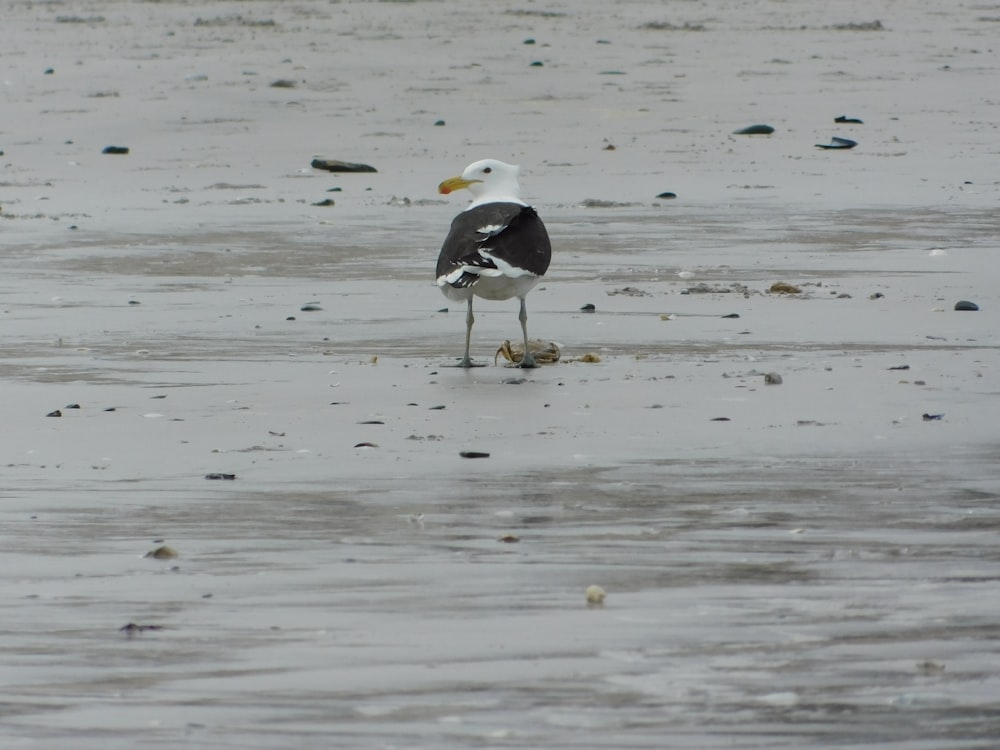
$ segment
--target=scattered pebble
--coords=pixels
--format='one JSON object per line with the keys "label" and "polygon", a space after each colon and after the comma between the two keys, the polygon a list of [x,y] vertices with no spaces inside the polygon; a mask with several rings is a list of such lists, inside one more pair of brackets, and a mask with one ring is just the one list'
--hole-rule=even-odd
{"label": "scattered pebble", "polygon": [[779,373],[771,372],[764,375],[764,381],[766,385],[778,385],[783,383],[782,377]]}
{"label": "scattered pebble", "polygon": [[67,405],[65,408],[68,409],[81,409],[81,408],[80,404],[76,403],[72,403]]}
{"label": "scattered pebble", "polygon": [[506,534],[506,535],[499,537],[497,541],[504,543],[516,543],[520,542],[520,538],[513,534]]}
{"label": "scattered pebble", "polygon": [[894,370],[909,370],[910,366],[906,364],[902,365],[899,365],[890,367],[887,369],[891,371]]}
{"label": "scattered pebble", "polygon": [[664,199],[668,200],[677,198],[677,193],[670,191],[660,192],[656,197],[660,199]]}
{"label": "scattered pebble", "polygon": [[446,124],[445,120],[441,119],[443,120],[438,120],[433,124],[437,127],[441,127],[446,125]]}
{"label": "scattered pebble", "polygon": [[353,446],[355,448],[375,448],[380,447],[375,443],[366,441],[358,443]]}
{"label": "scattered pebble", "polygon": [[717,422],[728,422],[732,420],[728,417],[715,417],[710,420],[710,421]]}
{"label": "scattered pebble", "polygon": [[979,307],[976,303],[969,301],[965,300],[961,300],[955,304],[954,309],[956,311],[978,311]]}
{"label": "scattered pebble", "polygon": [[109,145],[102,150],[102,154],[125,155],[130,153],[129,147]]}
{"label": "scattered pebble", "polygon": [[842,150],[851,149],[857,146],[859,143],[853,140],[840,137],[832,137],[830,143],[826,144],[815,144],[817,148],[832,150]]}
{"label": "scattered pebble", "polygon": [[775,132],[775,128],[769,125],[763,124],[756,124],[734,131],[734,134],[747,135],[767,135]]}
{"label": "scattered pebble", "polygon": [[178,557],[179,553],[173,548],[167,545],[163,545],[148,552],[144,555],[144,558],[163,559],[173,559]]}
{"label": "scattered pebble", "polygon": [[118,630],[131,636],[149,631],[154,631],[163,630],[165,627],[158,625],[140,625],[133,622],[130,622]]}
{"label": "scattered pebble", "polygon": [[330,198],[326,198],[319,201],[314,202],[310,205],[317,207],[330,207],[335,205],[335,201]]}
{"label": "scattered pebble", "polygon": [[588,607],[602,607],[606,598],[606,593],[604,589],[597,585],[589,585],[585,591],[585,597]]}
{"label": "scattered pebble", "polygon": [[342,161],[317,157],[311,161],[312,168],[333,172],[367,172],[371,173],[378,172],[375,168],[367,164]]}
{"label": "scattered pebble", "polygon": [[720,316],[724,319],[737,319],[741,316],[737,313],[730,313],[722,316]]}
{"label": "scattered pebble", "polygon": [[233,473],[210,473],[205,475],[205,480],[235,480],[237,476]]}
{"label": "scattered pebble", "polygon": [[591,313],[596,312],[596,307],[593,303],[588,303],[583,305],[580,309],[582,312]]}
{"label": "scattered pebble", "polygon": [[295,88],[297,84],[296,81],[289,79],[277,79],[270,84],[271,87],[276,88]]}
{"label": "scattered pebble", "polygon": [[473,451],[461,451],[459,455],[464,458],[472,459],[483,458],[489,458],[491,454],[487,452]]}
{"label": "scattered pebble", "polygon": [[835,123],[854,124],[863,124],[862,120],[858,118],[841,115],[834,118]]}
{"label": "scattered pebble", "polygon": [[315,311],[321,311],[322,308],[318,302],[309,302],[304,304],[300,307],[300,311],[310,312]]}
{"label": "scattered pebble", "polygon": [[46,414],[46,417],[61,417],[63,416],[61,411],[57,409],[53,411]]}
{"label": "scattered pebble", "polygon": [[944,415],[943,413],[939,414],[934,414],[924,413],[921,418],[925,421],[939,421],[943,419]]}
{"label": "scattered pebble", "polygon": [[776,282],[768,288],[768,293],[783,294],[797,294],[801,293],[801,289],[798,287],[786,282]]}

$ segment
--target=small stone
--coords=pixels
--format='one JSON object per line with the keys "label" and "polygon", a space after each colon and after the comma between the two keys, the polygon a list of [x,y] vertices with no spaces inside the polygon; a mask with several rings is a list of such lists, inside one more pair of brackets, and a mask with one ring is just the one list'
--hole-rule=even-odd
{"label": "small stone", "polygon": [[323,309],[318,302],[309,302],[304,304],[300,307],[300,311],[309,312],[317,311],[321,311]]}
{"label": "small stone", "polygon": [[835,136],[831,138],[831,142],[826,144],[815,144],[817,148],[832,150],[842,150],[851,149],[857,146],[858,142],[853,140]]}
{"label": "small stone", "polygon": [[769,293],[784,294],[798,294],[802,292],[800,288],[786,282],[774,282],[768,290]]}
{"label": "small stone", "polygon": [[763,124],[756,124],[734,131],[734,134],[747,135],[757,135],[759,134],[763,135],[775,133],[775,128],[769,125]]}
{"label": "small stone", "polygon": [[294,80],[288,79],[277,79],[270,84],[271,87],[278,88],[289,88],[287,89],[295,88],[297,84]]}
{"label": "small stone", "polygon": [[543,62],[539,61],[534,61],[529,65],[532,67],[541,67],[543,66]]}
{"label": "small stone", "polygon": [[606,593],[604,589],[597,585],[589,585],[585,591],[585,597],[588,607],[602,607],[606,598]]}
{"label": "small stone", "polygon": [[741,316],[737,313],[730,313],[722,316],[720,316],[724,319],[737,319]]}
{"label": "small stone", "polygon": [[677,193],[670,191],[660,192],[656,197],[660,199],[664,199],[668,200],[677,198]]}
{"label": "small stone", "polygon": [[443,120],[438,120],[433,124],[437,127],[442,127],[446,125],[446,124],[445,120],[441,119]]}
{"label": "small stone", "polygon": [[348,162],[339,160],[316,157],[311,162],[312,168],[333,172],[351,172],[360,173],[367,172],[374,173],[378,171],[375,168],[367,164]]}
{"label": "small stone", "polygon": [[236,480],[236,475],[232,473],[220,473],[210,473],[205,475],[205,480]]}
{"label": "small stone", "polygon": [[61,411],[57,409],[47,414],[46,413],[46,417],[61,417],[63,416]]}
{"label": "small stone", "polygon": [[592,313],[596,311],[596,306],[591,303],[587,303],[580,308],[581,312]]}
{"label": "small stone", "polygon": [[474,451],[461,451],[459,455],[464,458],[471,459],[486,458],[490,458],[490,453],[486,452]]}
{"label": "small stone", "polygon": [[975,303],[967,300],[963,300],[956,303],[954,307],[954,311],[979,311],[979,306]]}
{"label": "small stone", "polygon": [[938,421],[943,420],[944,414],[934,414],[924,413],[921,418],[925,421]]}
{"label": "small stone", "polygon": [[314,202],[310,205],[318,207],[330,207],[335,205],[335,201],[330,198],[326,198],[319,201]]}
{"label": "small stone", "polygon": [[513,534],[506,534],[506,535],[499,537],[497,541],[504,543],[516,543],[520,542],[520,538]]}
{"label": "small stone", "polygon": [[173,559],[178,557],[179,553],[173,548],[167,545],[163,545],[148,552],[144,555],[145,558],[162,559]]}
{"label": "small stone", "polygon": [[764,375],[764,381],[766,385],[778,385],[784,383],[781,375],[775,372],[771,372]]}
{"label": "small stone", "polygon": [[845,124],[863,124],[863,121],[860,119],[855,117],[843,116],[844,115],[835,117],[835,122]]}
{"label": "small stone", "polygon": [[130,147],[109,145],[102,150],[102,154],[125,155],[130,154]]}

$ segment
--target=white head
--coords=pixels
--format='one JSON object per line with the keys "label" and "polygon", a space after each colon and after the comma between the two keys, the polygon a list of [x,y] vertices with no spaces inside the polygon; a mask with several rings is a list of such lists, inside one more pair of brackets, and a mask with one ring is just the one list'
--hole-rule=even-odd
{"label": "white head", "polygon": [[473,200],[469,208],[485,203],[503,201],[523,204],[520,194],[518,179],[519,167],[495,159],[484,159],[473,163],[466,167],[461,176],[451,178],[442,182],[439,186],[439,193],[447,194],[455,190],[466,188],[473,194]]}

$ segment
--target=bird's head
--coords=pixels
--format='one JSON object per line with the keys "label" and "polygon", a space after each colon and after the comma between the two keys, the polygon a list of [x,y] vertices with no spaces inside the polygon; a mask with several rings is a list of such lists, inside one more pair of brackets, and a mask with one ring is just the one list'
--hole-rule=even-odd
{"label": "bird's head", "polygon": [[473,195],[476,202],[487,202],[496,200],[515,199],[519,201],[518,166],[492,159],[484,159],[470,164],[461,175],[440,182],[439,189],[440,194],[447,194],[460,189],[468,189]]}

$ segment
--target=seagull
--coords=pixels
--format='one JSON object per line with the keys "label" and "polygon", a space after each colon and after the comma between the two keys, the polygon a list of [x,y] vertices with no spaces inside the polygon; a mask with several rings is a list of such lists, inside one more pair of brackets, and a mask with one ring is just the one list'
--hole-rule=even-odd
{"label": "seagull", "polygon": [[444,195],[460,189],[468,189],[474,198],[467,208],[455,217],[441,250],[437,264],[437,284],[449,299],[467,302],[465,353],[457,366],[467,368],[477,366],[469,356],[473,320],[473,296],[497,301],[517,297],[520,301],[519,319],[524,339],[524,354],[517,367],[532,368],[537,366],[528,344],[525,297],[547,271],[551,256],[551,245],[544,225],[534,209],[521,199],[518,179],[519,167],[492,158],[471,163],[460,175],[440,182],[439,192]]}

